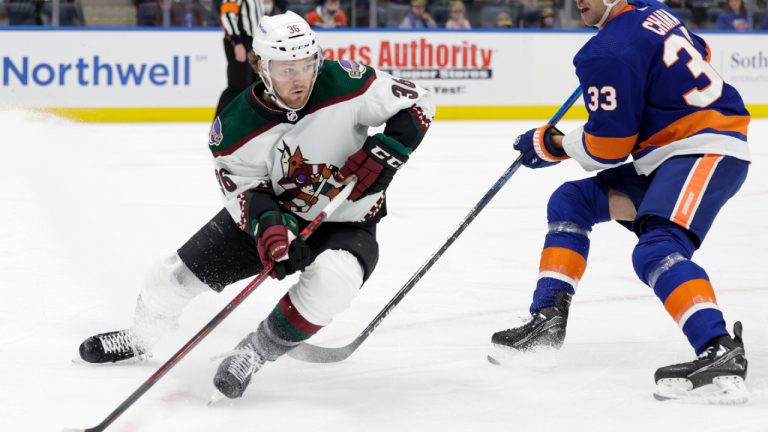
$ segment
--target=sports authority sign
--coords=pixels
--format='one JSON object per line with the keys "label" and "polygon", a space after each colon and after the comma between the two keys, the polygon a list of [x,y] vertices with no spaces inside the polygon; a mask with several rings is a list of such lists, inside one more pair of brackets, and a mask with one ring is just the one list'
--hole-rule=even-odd
{"label": "sports authority sign", "polygon": [[463,41],[457,44],[435,43],[422,36],[403,42],[395,42],[388,40],[379,41],[376,47],[369,45],[359,46],[355,44],[338,48],[329,47],[324,50],[324,55],[330,59],[350,58],[361,63],[374,66],[403,78],[416,80],[423,79],[492,79],[492,69],[493,49],[489,47],[484,48],[475,43]]}
{"label": "sports authority sign", "polygon": [[[415,81],[433,92],[439,105],[459,106],[528,105],[554,105],[578,83],[572,73],[557,80],[547,80],[537,68],[550,68],[561,71],[572,71],[571,57],[591,34],[587,33],[566,34],[568,41],[563,41],[564,33],[516,33],[489,31],[477,32],[366,32],[362,31],[349,38],[349,32],[321,32],[319,36],[327,59],[349,58],[375,67],[402,78]],[[551,54],[554,45],[563,55]]]}

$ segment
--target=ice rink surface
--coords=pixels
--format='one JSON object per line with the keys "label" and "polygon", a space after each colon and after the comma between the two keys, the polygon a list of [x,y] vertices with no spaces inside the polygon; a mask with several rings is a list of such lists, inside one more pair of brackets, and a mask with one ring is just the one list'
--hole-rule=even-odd
{"label": "ice rink surface", "polygon": [[[653,292],[636,279],[630,261],[635,237],[617,224],[602,224],[593,231],[589,265],[571,308],[567,339],[556,369],[547,373],[524,367],[502,368],[486,362],[492,332],[517,324],[529,305],[546,227],[545,212],[548,196],[562,181],[589,176],[573,160],[545,170],[521,169],[425,277],[352,357],[341,363],[320,366],[285,358],[260,370],[242,399],[207,408],[216,363],[210,358],[228,350],[257,325],[293,281],[268,281],[111,427],[112,431],[525,431],[768,431],[768,328],[766,267],[768,236],[768,121],[753,121],[749,131],[754,163],[742,191],[725,207],[695,260],[707,269],[730,327],[735,319],[743,321],[752,397],[747,405],[732,407],[655,402],[653,373],[657,367],[693,359],[692,350]],[[0,124],[3,130],[0,194],[0,431],[56,431],[64,427],[91,427],[100,422],[241,290],[244,282],[217,293],[205,293],[186,310],[180,331],[163,341],[150,362],[118,366],[88,366],[71,363],[80,342],[90,334],[127,327],[145,268],[154,260],[172,252],[220,209],[220,199],[207,148],[208,124],[80,124],[25,112],[1,111]],[[312,340],[318,345],[339,346],[349,343],[391,297],[440,246],[517,155],[510,146],[514,136],[538,122],[437,122],[389,190],[389,215],[378,227],[381,256],[376,271],[352,306]],[[563,121],[561,129],[568,131],[578,124]]]}

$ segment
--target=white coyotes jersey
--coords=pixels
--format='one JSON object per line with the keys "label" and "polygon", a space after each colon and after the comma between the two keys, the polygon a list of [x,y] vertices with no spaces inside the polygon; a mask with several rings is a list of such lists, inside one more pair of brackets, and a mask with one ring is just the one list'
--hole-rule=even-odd
{"label": "white coyotes jersey", "polygon": [[[361,148],[369,134],[369,128],[381,126],[401,110],[411,109],[415,120],[426,130],[435,110],[430,94],[424,89],[404,80],[397,79],[381,71],[351,61],[324,62],[307,105],[299,112],[270,109],[253,93],[263,88],[257,84],[239,95],[214,122],[209,139],[209,147],[213,154],[215,170],[223,191],[225,207],[240,226],[253,234],[253,215],[248,214],[248,192],[271,189],[282,208],[307,221],[313,220],[336,194],[342,185],[335,180],[334,175],[350,156]],[[339,222],[362,222],[374,217],[384,201],[384,193],[376,193],[354,201],[345,201],[328,220]]]}

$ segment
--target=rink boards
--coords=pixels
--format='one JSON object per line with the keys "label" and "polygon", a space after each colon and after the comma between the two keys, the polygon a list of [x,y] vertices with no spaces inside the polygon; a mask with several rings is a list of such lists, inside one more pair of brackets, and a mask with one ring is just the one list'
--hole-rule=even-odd
{"label": "rink boards", "polygon": [[[48,30],[6,27],[0,30],[0,106],[30,108],[53,112],[85,121],[209,121],[226,81],[221,32],[217,30],[163,30],[109,29]],[[327,60],[347,59],[375,67],[416,82],[432,91],[436,97],[439,119],[546,119],[578,85],[571,61],[574,54],[595,33],[590,31],[431,31],[425,32],[340,30],[320,32],[319,37]],[[754,117],[768,117],[768,49],[768,33],[752,32],[747,34],[709,33],[704,35],[712,50],[712,63],[725,80],[739,89]],[[570,118],[586,118],[586,112],[582,104],[571,111]]]}

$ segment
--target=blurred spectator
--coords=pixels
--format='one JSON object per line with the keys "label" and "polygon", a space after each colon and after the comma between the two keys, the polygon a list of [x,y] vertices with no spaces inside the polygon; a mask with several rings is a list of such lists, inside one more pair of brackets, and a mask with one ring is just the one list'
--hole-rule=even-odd
{"label": "blurred spectator", "polygon": [[744,4],[742,0],[729,0],[726,8],[718,17],[716,23],[716,29],[721,30],[745,31],[750,29],[750,22]]}
{"label": "blurred spectator", "polygon": [[433,18],[427,13],[426,9],[427,1],[425,0],[411,0],[410,3],[411,7],[410,10],[401,23],[399,28],[408,29],[415,29],[436,28],[437,26]]}
{"label": "blurred spectator", "polygon": [[43,2],[42,0],[6,0],[6,11],[10,25],[42,25],[43,23],[41,14]]}
{"label": "blurred spectator", "polygon": [[137,22],[137,26],[144,27],[162,26],[162,13],[161,0],[134,0],[134,5],[136,6]]}
{"label": "blurred spectator", "polygon": [[275,4],[274,0],[261,0],[264,8],[264,16],[271,16],[280,14],[285,13],[279,6]]}
{"label": "blurred spectator", "polygon": [[[85,24],[81,8],[77,0],[60,0],[59,5],[59,26],[84,26]],[[44,25],[52,25],[53,4],[49,3],[43,4],[42,15]]]}
{"label": "blurred spectator", "polygon": [[541,10],[540,19],[540,23],[539,27],[545,29],[553,29],[558,27],[554,12],[554,10],[550,7],[546,7]]}
{"label": "blurred spectator", "polygon": [[513,24],[512,18],[511,17],[509,13],[505,12],[501,12],[497,15],[496,20],[496,27],[499,28],[512,28]]}
{"label": "blurred spectator", "polygon": [[761,29],[766,30],[768,30],[768,14],[766,14],[763,19],[762,23],[761,24]]}
{"label": "blurred spectator", "polygon": [[347,27],[347,17],[343,10],[340,7],[340,0],[321,0],[321,4],[314,10],[308,13],[305,18],[310,26],[326,28],[343,27]]}
{"label": "blurred spectator", "polygon": [[[200,4],[200,0],[173,0],[171,4],[171,26],[178,27],[191,27],[208,26],[208,18],[205,13],[205,8]],[[242,3],[247,3],[246,1],[242,1]]]}
{"label": "blurred spectator", "polygon": [[667,0],[662,2],[672,9],[680,9],[684,8],[684,4],[683,0]]}
{"label": "blurred spectator", "polygon": [[471,29],[471,25],[465,16],[465,8],[464,3],[460,0],[451,1],[449,6],[450,16],[446,23],[446,29]]}
{"label": "blurred spectator", "polygon": [[[77,0],[59,0],[58,9],[59,7],[59,18],[58,25],[62,27],[81,26],[85,25],[81,7]],[[54,6],[52,1],[42,2],[39,18],[44,26],[50,26],[54,25],[53,20]],[[2,0],[0,0],[0,14],[3,11]],[[31,6],[35,3],[28,1],[27,3]],[[30,22],[29,25],[35,25],[35,22]]]}

